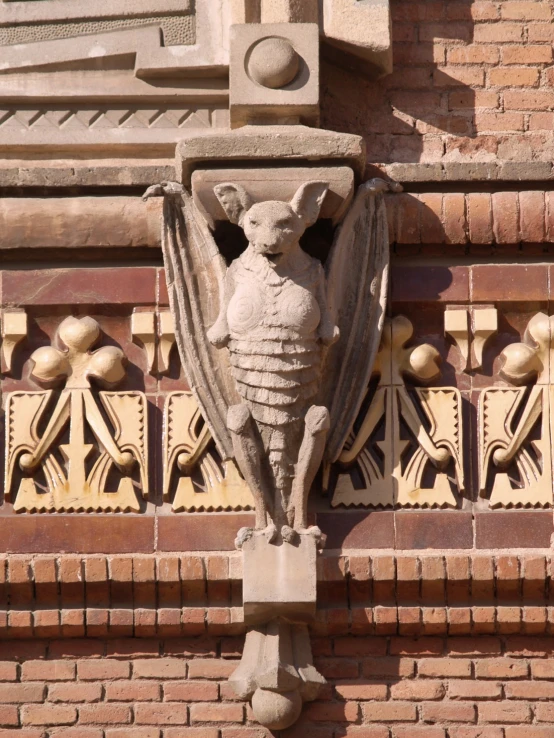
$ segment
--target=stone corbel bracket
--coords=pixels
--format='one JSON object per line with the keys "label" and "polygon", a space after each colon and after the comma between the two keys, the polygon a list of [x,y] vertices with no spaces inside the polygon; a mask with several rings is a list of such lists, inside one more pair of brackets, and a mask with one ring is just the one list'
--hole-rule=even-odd
{"label": "stone corbel bracket", "polygon": [[169,310],[156,312],[152,311],[134,311],[131,320],[131,328],[133,340],[144,347],[147,357],[147,368],[149,373],[153,375],[158,374],[165,375],[169,373],[170,355],[175,342],[175,334],[173,317]]}
{"label": "stone corbel bracket", "polygon": [[26,312],[22,309],[14,309],[12,310],[2,310],[0,316],[2,343],[0,355],[0,372],[3,374],[11,374],[14,351],[19,343],[27,336],[28,328],[28,321]]}
{"label": "stone corbel bracket", "polygon": [[445,311],[444,322],[445,335],[450,336],[458,348],[461,354],[463,371],[477,371],[481,369],[485,344],[498,331],[498,317],[496,307],[473,307],[469,309],[452,306],[447,306]]}

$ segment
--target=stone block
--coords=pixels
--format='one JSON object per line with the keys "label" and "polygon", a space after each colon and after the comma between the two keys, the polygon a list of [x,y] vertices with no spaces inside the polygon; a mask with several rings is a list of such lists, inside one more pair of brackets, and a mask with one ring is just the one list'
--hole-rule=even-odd
{"label": "stone block", "polygon": [[230,82],[231,127],[239,127],[251,122],[265,121],[282,122],[298,122],[317,125],[319,118],[319,29],[316,23],[272,23],[268,24],[240,24],[231,27]]}
{"label": "stone block", "polygon": [[214,187],[223,182],[230,182],[244,186],[254,202],[269,200],[290,201],[301,185],[310,180],[324,181],[330,184],[320,212],[320,217],[339,220],[351,201],[354,184],[354,171],[348,167],[277,167],[269,169],[244,169],[240,168],[224,169],[197,170],[193,173],[192,180],[193,199],[210,224],[218,220],[227,220],[226,215],[214,192]]}
{"label": "stone block", "polygon": [[284,542],[279,545],[269,543],[263,534],[254,534],[243,546],[244,577],[243,582],[243,602],[245,623],[250,624],[266,622],[271,618],[283,617],[293,622],[309,622],[315,616],[316,598],[316,567],[317,543],[314,537],[308,534],[300,534],[298,544],[291,544]]}

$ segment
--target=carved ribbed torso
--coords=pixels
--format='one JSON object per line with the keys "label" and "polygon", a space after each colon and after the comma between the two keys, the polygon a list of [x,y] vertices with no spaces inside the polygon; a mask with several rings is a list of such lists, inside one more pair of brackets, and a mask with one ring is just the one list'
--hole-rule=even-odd
{"label": "carved ribbed torso", "polygon": [[248,249],[231,267],[235,290],[228,307],[227,317],[230,333],[229,346],[232,370],[240,394],[251,408],[254,418],[259,422],[274,425],[286,425],[302,417],[306,402],[316,394],[320,367],[321,353],[317,332],[321,317],[316,295],[317,286],[322,277],[321,263],[300,251],[297,258],[281,270],[270,265],[266,258]]}

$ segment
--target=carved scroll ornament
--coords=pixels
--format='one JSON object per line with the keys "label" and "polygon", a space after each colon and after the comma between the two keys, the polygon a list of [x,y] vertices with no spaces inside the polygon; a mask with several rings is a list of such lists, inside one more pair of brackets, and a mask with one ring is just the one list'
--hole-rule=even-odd
{"label": "carved scroll ornament", "polygon": [[483,496],[490,487],[490,475],[493,474],[492,491],[490,497],[490,507],[547,507],[553,504],[552,467],[552,421],[554,368],[553,363],[554,318],[538,312],[528,323],[523,342],[509,345],[503,350],[501,374],[510,383],[519,387],[500,386],[483,389],[480,400],[480,485]]}
{"label": "carved scroll ornament", "polygon": [[[412,347],[404,346],[413,335],[413,326],[405,316],[399,316],[385,322],[381,346],[374,370],[380,381],[368,407],[338,460],[345,472],[339,475],[331,505],[398,506],[444,507],[457,505],[447,470],[451,465],[458,490],[463,491],[461,395],[454,387],[415,388],[415,396],[405,386],[405,375],[425,384],[438,378],[440,374],[438,351],[428,343]],[[424,474],[430,468],[436,470],[432,487],[426,488],[423,483]],[[378,436],[377,429],[384,424],[383,436]],[[353,478],[361,478],[361,484],[354,485]]]}
{"label": "carved scroll ornament", "polygon": [[[32,378],[47,385],[63,381],[65,386],[59,393],[52,389],[34,392],[13,392],[8,396],[7,409],[6,495],[13,501],[16,512],[47,511],[51,512],[140,511],[140,506],[131,472],[137,464],[141,494],[146,497],[148,492],[146,397],[140,392],[99,392],[101,410],[91,389],[90,379],[105,386],[115,386],[125,375],[123,351],[110,345],[90,351],[101,335],[98,323],[90,317],[78,318],[68,317],[59,325],[58,338],[63,348],[45,346],[32,353]],[[108,478],[113,468],[119,472],[118,490],[107,491]],[[17,493],[13,490],[18,467],[23,473]],[[42,435],[38,428],[46,424]]]}

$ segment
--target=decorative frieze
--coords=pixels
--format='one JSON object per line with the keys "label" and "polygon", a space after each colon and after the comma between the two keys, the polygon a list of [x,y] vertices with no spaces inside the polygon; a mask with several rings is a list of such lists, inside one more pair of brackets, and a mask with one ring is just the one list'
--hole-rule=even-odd
{"label": "decorative frieze", "polygon": [[[251,493],[232,459],[222,460],[215,447],[210,431],[198,408],[195,398],[191,392],[173,392],[167,396],[164,411],[163,469],[163,490],[164,500],[172,503],[173,512],[215,511],[222,510],[249,510],[254,508],[254,500]],[[178,477],[176,491],[171,490]]]}
{"label": "decorative frieze", "polygon": [[[440,374],[438,351],[429,344],[406,347],[413,334],[413,326],[405,316],[398,316],[385,323],[381,346],[374,368],[374,374],[379,376],[378,384],[364,414],[358,421],[339,459],[342,471],[338,476],[331,503],[334,507],[356,505],[371,507],[401,506],[410,507],[434,507],[457,506],[455,490],[462,494],[464,487],[461,393],[454,387],[419,387],[410,392],[405,383],[407,377],[425,384],[436,380]],[[430,469],[435,471],[430,487],[425,485],[426,474]]]}
{"label": "decorative frieze", "polygon": [[[68,317],[60,324],[57,337],[62,348],[43,346],[32,354],[32,377],[40,384],[50,385],[63,381],[63,390],[23,391],[10,393],[7,401],[6,494],[17,512],[48,511],[141,511],[138,495],[148,497],[147,415],[145,395],[139,392],[99,392],[97,396],[91,389],[91,380],[104,386],[114,386],[125,377],[125,356],[119,348],[106,346],[90,351],[101,335],[98,323],[90,317],[79,318]],[[119,472],[115,488],[109,489],[112,470]],[[135,465],[138,470],[135,479],[131,475]]]}
{"label": "decorative frieze", "polygon": [[501,354],[502,365],[501,374],[509,383],[518,387],[503,386],[491,387],[483,391],[480,401],[480,489],[483,496],[490,494],[490,507],[551,507],[553,500],[552,471],[552,421],[554,368],[552,362],[554,355],[552,347],[554,318],[538,312],[528,323],[523,342],[508,345]]}

